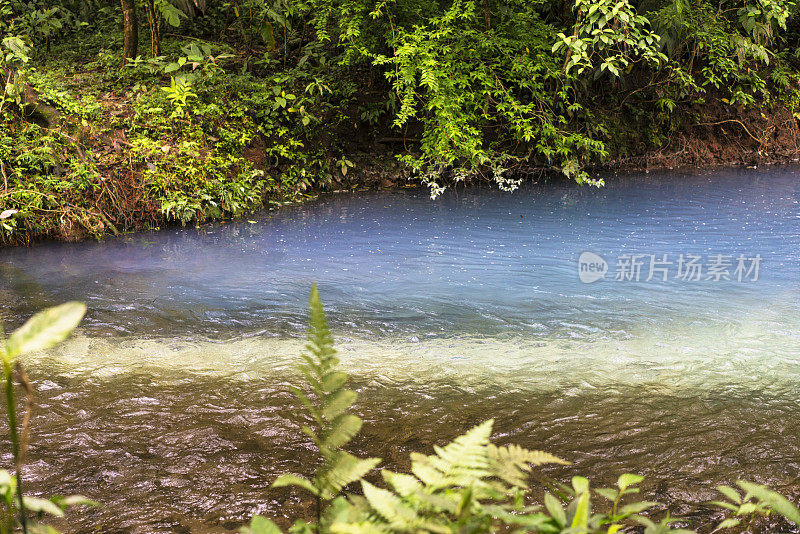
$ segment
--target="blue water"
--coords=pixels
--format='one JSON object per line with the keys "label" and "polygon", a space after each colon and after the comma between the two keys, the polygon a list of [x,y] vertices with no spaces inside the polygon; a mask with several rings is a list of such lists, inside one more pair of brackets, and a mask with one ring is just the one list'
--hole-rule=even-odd
{"label": "blue water", "polygon": [[[133,235],[121,239],[73,244],[49,244],[0,251],[0,281],[6,322],[16,323],[42,305],[73,299],[87,300],[91,312],[84,328],[88,333],[151,336],[193,335],[215,337],[257,333],[292,335],[302,328],[309,285],[316,281],[335,325],[342,331],[369,336],[518,333],[561,336],[612,335],[660,325],[701,321],[707,324],[735,322],[763,305],[789,315],[798,312],[800,290],[800,175],[797,169],[780,168],[764,170],[728,170],[702,173],[610,176],[600,191],[569,184],[529,184],[512,194],[486,188],[451,190],[433,202],[423,189],[329,196],[311,204],[280,210],[250,221]],[[586,285],[578,279],[578,258],[583,251],[596,252],[610,264],[605,280]],[[623,254],[644,254],[640,281],[614,281],[616,260]],[[679,255],[700,254],[704,269],[701,282],[676,279]],[[732,281],[706,280],[707,262],[716,254],[730,255]],[[736,257],[761,257],[757,279],[735,280]],[[669,260],[669,281],[646,281],[651,253]]]}

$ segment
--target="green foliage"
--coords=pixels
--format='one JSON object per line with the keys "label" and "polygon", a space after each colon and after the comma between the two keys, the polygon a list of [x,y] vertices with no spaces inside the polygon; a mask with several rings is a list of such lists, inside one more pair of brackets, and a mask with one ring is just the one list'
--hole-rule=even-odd
{"label": "green foliage", "polygon": [[[0,113],[3,129],[23,142],[17,147],[1,147],[8,184],[0,211],[17,210],[0,221],[1,242],[22,242],[42,236],[78,237],[157,226],[168,221],[186,224],[241,214],[264,205],[307,198],[318,190],[347,188],[375,171],[362,163],[394,156],[401,163],[398,174],[418,178],[436,196],[450,183],[483,178],[511,191],[531,172],[558,172],[583,184],[603,185],[589,170],[608,161],[637,156],[680,139],[704,115],[742,114],[749,107],[777,117],[782,106],[798,114],[796,7],[788,0],[605,0],[556,3],[546,0],[458,0],[442,3],[413,0],[232,0],[217,4],[198,0],[146,0],[139,5],[151,29],[151,52],[121,62],[120,6],[104,0],[0,0],[0,30],[4,37]],[[116,156],[97,154],[108,138]],[[55,121],[41,115],[55,107]],[[136,207],[119,199],[138,198]]]}
{"label": "green foliage", "polygon": [[8,119],[5,115],[8,111],[9,105],[14,104],[19,110],[23,104],[24,87],[27,75],[26,66],[30,59],[29,55],[30,49],[20,37],[14,36],[9,36],[2,39],[0,47],[0,122]]}
{"label": "green foliage", "polygon": [[614,77],[619,77],[622,70],[630,70],[636,61],[645,61],[657,67],[668,58],[658,50],[660,36],[647,29],[651,23],[646,17],[636,14],[628,0],[601,0],[597,1],[575,0],[575,9],[577,17],[573,33],[568,36],[560,32],[551,51],[566,50],[565,72],[575,70],[579,75],[588,70],[597,79],[607,72]]}
{"label": "green foliage", "polygon": [[191,84],[183,78],[180,78],[176,81],[175,77],[172,77],[170,86],[161,88],[166,92],[167,96],[174,108],[170,118],[183,117],[189,100],[198,97],[193,90]]}
{"label": "green foliage", "polygon": [[375,54],[373,64],[388,67],[385,72],[401,102],[394,125],[398,130],[419,119],[423,126],[419,155],[407,154],[400,159],[421,174],[434,196],[443,190],[439,178],[449,171],[456,182],[474,176],[490,176],[502,189],[513,190],[520,183],[508,174],[510,169],[532,157],[538,157],[582,183],[589,178],[580,168],[582,163],[606,155],[603,143],[569,128],[567,113],[572,103],[566,91],[553,89],[564,81],[558,61],[551,53],[550,32],[535,11],[513,12],[497,21],[492,28],[485,28],[473,2],[455,1],[445,13],[409,30],[397,29],[390,45],[395,51],[393,55]]}
{"label": "green foliage", "polygon": [[779,513],[796,526],[800,526],[800,510],[782,495],[762,485],[740,480],[737,484],[744,494],[729,486],[718,486],[718,491],[725,497],[725,501],[713,501],[709,504],[734,512],[732,517],[727,518],[718,525],[716,530],[727,529],[746,526],[750,526],[756,518],[767,516],[773,511]]}

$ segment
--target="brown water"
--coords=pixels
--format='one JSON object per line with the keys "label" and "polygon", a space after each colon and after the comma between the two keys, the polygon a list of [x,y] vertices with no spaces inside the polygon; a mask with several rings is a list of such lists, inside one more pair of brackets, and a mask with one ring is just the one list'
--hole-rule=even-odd
{"label": "brown water", "polygon": [[[84,493],[105,502],[101,508],[84,513],[71,513],[65,530],[79,532],[211,532],[232,530],[256,512],[286,521],[311,510],[311,503],[303,493],[266,488],[281,471],[305,472],[316,457],[288,414],[296,409],[284,383],[273,381],[246,381],[186,373],[129,373],[110,378],[74,377],[41,378],[39,370],[34,375],[39,394],[28,473],[30,488],[44,492]],[[467,386],[446,382],[384,381],[375,378],[355,384],[361,393],[357,411],[367,422],[354,450],[384,458],[384,466],[407,467],[409,451],[430,451],[431,444],[443,443],[495,413],[496,440],[545,449],[573,462],[573,466],[546,469],[534,476],[565,480],[575,473],[590,474],[595,484],[613,484],[618,474],[631,471],[649,477],[643,486],[646,497],[665,503],[693,527],[708,532],[719,514],[698,502],[716,497],[712,488],[745,475],[796,495],[800,462],[798,440],[786,438],[800,434],[800,410],[789,392],[765,394],[716,387],[695,395],[665,392],[658,384],[646,384],[623,391],[613,388],[547,394],[497,391],[495,387]]]}

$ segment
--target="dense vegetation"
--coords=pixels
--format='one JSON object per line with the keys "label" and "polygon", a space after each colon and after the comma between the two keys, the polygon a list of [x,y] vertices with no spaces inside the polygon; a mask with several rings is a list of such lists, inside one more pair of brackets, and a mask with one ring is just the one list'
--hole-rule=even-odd
{"label": "dense vegetation", "polygon": [[484,177],[509,190],[530,172],[558,172],[581,183],[603,184],[592,171],[600,164],[667,165],[682,163],[748,162],[796,157],[798,149],[800,19],[796,5],[786,0],[534,0],[427,1],[413,0],[229,0],[209,3],[193,0],[0,0],[0,184],[0,243],[24,242],[42,237],[76,238],[176,222],[185,224],[238,215],[262,206],[298,200],[320,191],[413,178],[428,185],[434,195],[454,181]]}
{"label": "dense vegetation", "polygon": [[[337,368],[339,362],[316,286],[312,287],[307,350],[299,367],[306,384],[293,390],[306,415],[297,415],[305,437],[311,440],[320,460],[311,473],[308,466],[297,466],[305,473],[279,475],[271,487],[295,486],[316,499],[316,517],[299,518],[289,531],[298,534],[329,533],[487,533],[492,532],[590,534],[642,531],[646,534],[691,533],[689,522],[671,516],[657,501],[631,501],[640,491],[641,475],[625,473],[618,476],[616,487],[594,488],[586,477],[574,476],[568,485],[553,481],[538,488],[531,487],[531,468],[550,463],[569,464],[546,452],[525,449],[513,444],[497,446],[490,441],[493,421],[487,420],[445,446],[434,446],[432,455],[412,453],[410,474],[381,469],[379,478],[374,475],[381,459],[357,457],[346,449],[364,422],[350,410],[358,395],[345,386],[348,376]],[[34,498],[24,494],[24,468],[33,392],[21,360],[27,354],[49,348],[66,338],[82,319],[86,306],[73,302],[42,311],[6,338],[0,330],[0,361],[3,371],[3,386],[15,474],[0,469],[0,532],[27,531],[58,534],[43,522],[48,515],[62,516],[68,507],[99,505],[83,496]],[[763,517],[776,513],[800,527],[800,511],[783,496],[762,485],[739,480],[739,489],[719,485],[722,500],[709,503],[730,513],[713,531],[750,531]],[[243,534],[280,534],[279,526],[263,516],[256,516],[239,530]],[[24,414],[20,424],[16,396],[18,388],[25,392]]]}

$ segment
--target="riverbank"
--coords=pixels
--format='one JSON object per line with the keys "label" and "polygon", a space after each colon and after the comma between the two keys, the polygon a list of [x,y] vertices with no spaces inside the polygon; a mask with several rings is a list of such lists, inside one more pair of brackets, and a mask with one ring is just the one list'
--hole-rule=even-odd
{"label": "riverbank", "polygon": [[[419,153],[424,133],[420,123],[396,129],[392,112],[378,100],[387,83],[371,75],[354,86],[353,77],[323,79],[313,74],[280,69],[269,75],[253,67],[245,52],[196,40],[164,39],[161,57],[146,59],[138,58],[120,70],[120,57],[102,34],[85,34],[80,49],[70,44],[54,45],[52,53],[32,59],[24,75],[24,106],[0,119],[0,168],[3,188],[0,194],[0,246],[27,244],[44,239],[75,241],[174,225],[194,225],[246,216],[255,211],[306,201],[323,192],[422,186],[430,179],[411,166],[407,158]],[[601,155],[584,160],[581,170],[591,182],[610,170],[648,170],[691,166],[752,165],[794,162],[800,155],[800,132],[792,105],[795,89],[774,88],[748,104],[732,104],[719,92],[666,111],[642,107],[638,115],[603,105],[595,110],[590,126],[597,129],[604,148]],[[503,175],[510,179],[539,179],[569,171],[533,156],[516,160]],[[496,180],[496,175],[478,173],[462,176],[443,168],[436,179],[443,184],[459,180]]]}

